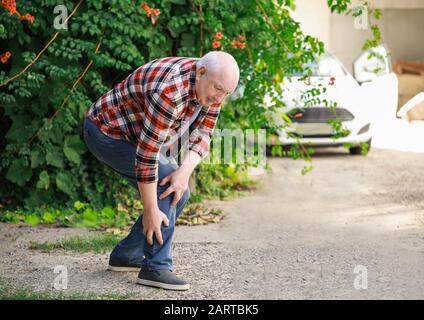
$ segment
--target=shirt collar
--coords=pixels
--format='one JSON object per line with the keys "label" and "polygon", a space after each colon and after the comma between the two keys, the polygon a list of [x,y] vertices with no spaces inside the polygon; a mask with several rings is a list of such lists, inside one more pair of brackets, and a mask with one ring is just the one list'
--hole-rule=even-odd
{"label": "shirt collar", "polygon": [[189,100],[193,102],[196,106],[201,106],[197,99],[195,90],[196,76],[196,64],[198,60],[195,60],[192,67],[191,67],[189,79]]}

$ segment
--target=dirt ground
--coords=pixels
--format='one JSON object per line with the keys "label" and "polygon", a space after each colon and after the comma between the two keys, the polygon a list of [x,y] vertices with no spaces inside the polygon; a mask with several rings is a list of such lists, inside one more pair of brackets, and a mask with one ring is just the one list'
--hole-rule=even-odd
{"label": "dirt ground", "polygon": [[135,284],[137,273],[115,273],[107,271],[108,254],[61,252],[45,253],[28,249],[30,241],[51,241],[72,234],[85,234],[89,231],[79,229],[35,228],[0,224],[0,281],[10,286],[54,291],[53,282],[57,274],[53,273],[53,267],[64,264],[68,269],[68,292],[110,292],[131,293],[136,299],[394,299],[424,299],[424,154],[374,149],[366,157],[349,155],[344,149],[322,149],[313,158],[314,171],[301,177],[300,170],[304,163],[286,158],[269,158],[272,171],[265,179],[263,187],[248,196],[225,202],[213,202],[209,204],[223,209],[228,215],[220,224],[177,228],[174,243],[174,256],[175,272],[191,282],[191,290],[184,292],[174,292],[145,287]]}

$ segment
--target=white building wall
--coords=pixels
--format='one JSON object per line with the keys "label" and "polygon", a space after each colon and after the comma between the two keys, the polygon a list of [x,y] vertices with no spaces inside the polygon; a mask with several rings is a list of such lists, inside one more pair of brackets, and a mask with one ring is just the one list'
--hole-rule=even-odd
{"label": "white building wall", "polygon": [[330,38],[331,19],[330,18],[331,14],[328,8],[326,0],[296,0],[296,9],[292,15],[295,20],[299,22],[304,33],[311,35],[318,38],[323,41],[326,47],[330,47],[331,43]]}
{"label": "white building wall", "polygon": [[[360,53],[365,40],[372,37],[370,28],[365,30],[355,28],[353,17],[336,14],[331,14],[326,0],[296,0],[296,9],[293,14],[294,18],[300,22],[302,29],[305,33],[320,38],[325,44],[327,49],[338,57],[345,65],[350,70],[352,70],[352,62]],[[372,7],[382,8],[382,16],[380,20],[375,22],[379,25],[382,34],[382,43],[386,45],[391,52],[393,62],[397,60],[409,60],[424,61],[424,0],[371,0]]]}

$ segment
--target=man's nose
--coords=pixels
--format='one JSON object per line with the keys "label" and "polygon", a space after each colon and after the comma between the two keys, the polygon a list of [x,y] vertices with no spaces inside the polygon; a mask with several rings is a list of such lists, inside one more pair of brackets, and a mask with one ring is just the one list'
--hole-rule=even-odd
{"label": "man's nose", "polygon": [[216,103],[220,103],[224,100],[225,96],[224,94],[220,94],[222,95],[218,95],[214,96],[214,102]]}

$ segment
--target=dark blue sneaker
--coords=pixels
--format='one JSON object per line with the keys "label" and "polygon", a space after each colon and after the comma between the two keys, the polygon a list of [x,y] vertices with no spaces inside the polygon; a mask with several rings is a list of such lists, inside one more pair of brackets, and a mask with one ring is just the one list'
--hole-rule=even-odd
{"label": "dark blue sneaker", "polygon": [[177,290],[181,291],[184,290],[188,290],[190,286],[187,282],[181,279],[177,276],[170,270],[148,270],[143,267],[140,271],[138,277],[137,283],[140,284],[153,287],[160,288],[168,290]]}

